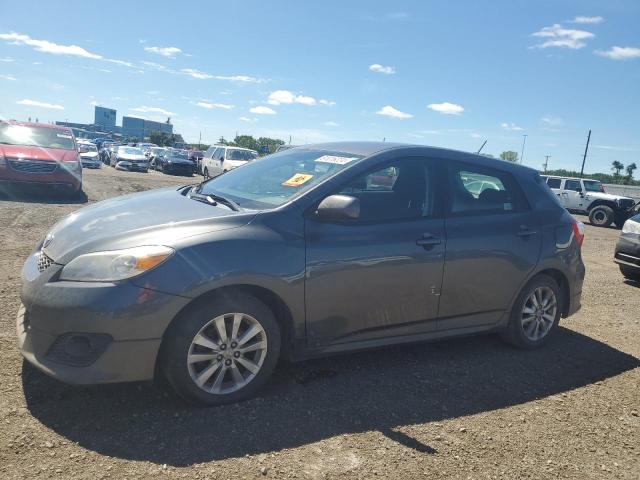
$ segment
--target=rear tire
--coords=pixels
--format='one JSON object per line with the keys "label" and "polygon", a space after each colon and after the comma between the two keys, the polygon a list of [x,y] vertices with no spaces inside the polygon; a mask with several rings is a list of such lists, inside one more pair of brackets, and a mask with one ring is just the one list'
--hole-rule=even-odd
{"label": "rear tire", "polygon": [[604,205],[598,205],[590,210],[589,215],[589,219],[591,224],[595,226],[602,227],[609,227],[614,219],[614,212],[612,208],[608,206]]}
{"label": "rear tire", "polygon": [[509,343],[519,348],[528,349],[538,348],[544,344],[559,322],[563,300],[559,286],[554,279],[541,273],[535,277],[522,289],[515,302],[510,315],[509,325],[501,334],[502,338]]}
{"label": "rear tire", "polygon": [[635,269],[631,267],[629,267],[625,265],[619,265],[620,271],[624,277],[630,280],[636,281],[640,281],[640,269]]}
{"label": "rear tire", "polygon": [[177,394],[189,402],[204,406],[210,406],[241,401],[254,395],[267,381],[274,369],[279,358],[281,338],[279,326],[273,313],[265,304],[253,296],[240,292],[230,292],[199,304],[182,315],[168,330],[163,341],[161,357],[161,369],[169,383]]}

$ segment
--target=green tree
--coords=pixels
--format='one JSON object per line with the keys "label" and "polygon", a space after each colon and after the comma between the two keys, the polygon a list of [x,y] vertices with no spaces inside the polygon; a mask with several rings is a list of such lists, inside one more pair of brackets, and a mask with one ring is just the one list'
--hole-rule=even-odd
{"label": "green tree", "polygon": [[234,142],[238,147],[246,148],[257,151],[259,149],[259,145],[257,141],[250,135],[240,135],[235,137]]}
{"label": "green tree", "polygon": [[511,162],[516,163],[518,162],[518,156],[517,152],[513,151],[503,151],[500,155],[500,159]]}
{"label": "green tree", "polygon": [[624,169],[624,165],[620,162],[616,160],[612,162],[612,166],[611,168],[614,172],[614,176],[617,177],[621,176],[620,175],[620,172]]}
{"label": "green tree", "polygon": [[635,162],[634,162],[626,166],[627,180],[627,182],[630,183],[633,179],[633,174],[637,167]]}
{"label": "green tree", "polygon": [[164,132],[152,132],[149,136],[150,142],[162,147],[165,146],[171,146],[173,143],[173,136],[169,135]]}

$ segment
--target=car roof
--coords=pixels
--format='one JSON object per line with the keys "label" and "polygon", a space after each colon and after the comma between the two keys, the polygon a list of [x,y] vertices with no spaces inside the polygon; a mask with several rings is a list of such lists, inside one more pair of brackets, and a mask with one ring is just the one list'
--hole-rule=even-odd
{"label": "car roof", "polygon": [[62,126],[36,122],[32,122],[13,120],[4,120],[0,122],[1,123],[5,123],[13,125],[26,126],[28,127],[43,128],[55,129],[73,133],[70,128]]}
{"label": "car roof", "polygon": [[477,163],[489,167],[504,168],[506,167],[515,170],[532,173],[538,173],[538,171],[530,167],[470,152],[431,146],[388,142],[357,141],[355,142],[334,142],[304,145],[296,147],[296,150],[321,150],[348,153],[366,157],[386,151],[397,150],[411,150],[412,154],[424,155],[426,157],[445,158],[450,160],[454,160]]}
{"label": "car roof", "polygon": [[560,176],[542,174],[543,177],[549,178],[553,178],[569,180],[574,180],[581,181],[579,180],[592,181],[599,182],[601,181],[596,179],[582,178],[582,179],[578,177]]}

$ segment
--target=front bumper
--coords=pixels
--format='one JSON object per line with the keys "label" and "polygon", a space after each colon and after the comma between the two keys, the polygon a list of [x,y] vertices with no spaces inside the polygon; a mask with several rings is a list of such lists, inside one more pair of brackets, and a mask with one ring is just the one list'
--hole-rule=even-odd
{"label": "front bumper", "polygon": [[42,272],[38,271],[36,254],[29,257],[23,269],[22,307],[19,312],[16,323],[20,349],[25,359],[45,373],[62,381],[74,384],[91,384],[148,380],[153,378],[157,355],[164,332],[171,321],[190,299],[135,286],[130,282],[108,283],[70,282],[57,280],[62,267],[54,263]]}
{"label": "front bumper", "polygon": [[614,257],[614,261],[619,264],[622,265],[640,270],[640,235],[629,233],[622,233],[620,236],[616,245]]}
{"label": "front bumper", "polygon": [[75,190],[80,190],[82,183],[82,173],[81,169],[77,170],[60,166],[52,172],[24,172],[15,170],[6,165],[0,165],[0,182],[9,184],[22,185],[28,184],[35,185],[47,185]]}

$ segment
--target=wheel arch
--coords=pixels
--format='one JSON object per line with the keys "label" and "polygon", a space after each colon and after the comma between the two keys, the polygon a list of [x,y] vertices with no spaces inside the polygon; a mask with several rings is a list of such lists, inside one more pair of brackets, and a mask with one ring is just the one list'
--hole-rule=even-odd
{"label": "wheel arch", "polygon": [[568,315],[570,306],[571,296],[568,278],[561,270],[553,268],[548,268],[537,272],[532,278],[534,278],[539,275],[545,275],[554,279],[558,285],[562,294],[561,317],[564,318]]}
{"label": "wheel arch", "polygon": [[600,206],[607,206],[613,209],[615,214],[615,212],[619,209],[618,208],[615,202],[609,200],[605,200],[601,199],[600,200],[596,200],[590,204],[588,208],[587,207],[587,212],[589,212],[594,208]]}
{"label": "wheel arch", "polygon": [[164,332],[158,356],[156,360],[156,377],[158,373],[158,369],[162,356],[165,339],[170,336],[182,318],[192,310],[206,303],[214,302],[218,299],[236,292],[241,292],[252,296],[263,302],[273,313],[281,329],[281,357],[288,358],[293,353],[294,343],[294,326],[292,313],[289,307],[280,296],[271,290],[260,286],[248,284],[236,284],[219,287],[205,292],[194,298],[177,313],[166,328]]}

